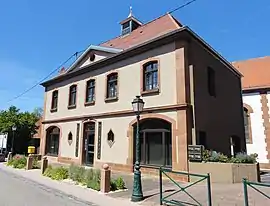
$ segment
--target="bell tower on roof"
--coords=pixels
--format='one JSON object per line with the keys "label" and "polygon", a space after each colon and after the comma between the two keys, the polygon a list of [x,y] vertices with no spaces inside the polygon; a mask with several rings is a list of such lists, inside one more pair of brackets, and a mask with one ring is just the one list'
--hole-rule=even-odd
{"label": "bell tower on roof", "polygon": [[128,17],[124,20],[120,22],[121,26],[121,36],[126,35],[130,33],[134,30],[141,26],[142,24],[143,23],[139,21],[139,20],[135,18],[132,11],[132,7],[130,5],[130,11]]}

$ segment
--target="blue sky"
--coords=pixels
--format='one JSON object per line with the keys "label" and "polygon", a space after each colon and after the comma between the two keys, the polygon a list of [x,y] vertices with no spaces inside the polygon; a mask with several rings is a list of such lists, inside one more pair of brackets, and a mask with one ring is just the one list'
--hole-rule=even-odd
{"label": "blue sky", "polygon": [[[32,110],[36,107],[43,107],[44,90],[40,85],[20,98],[13,101],[8,101],[33,85],[57,67],[71,55],[75,52],[85,49],[90,44],[97,44],[118,35],[120,31],[119,22],[128,16],[130,4],[132,5],[135,16],[143,22],[149,21],[167,12],[188,1],[189,0],[170,0],[166,1],[148,0],[126,0],[102,1],[76,0],[48,0],[44,1],[28,0],[0,1],[0,69],[1,73],[0,88],[0,110],[5,109],[11,105],[15,105],[22,110]],[[262,0],[258,1],[248,0],[196,0],[198,1],[172,14],[180,21],[191,28],[230,61],[239,60],[262,56],[270,55],[270,30],[269,26],[270,12],[270,0]]]}

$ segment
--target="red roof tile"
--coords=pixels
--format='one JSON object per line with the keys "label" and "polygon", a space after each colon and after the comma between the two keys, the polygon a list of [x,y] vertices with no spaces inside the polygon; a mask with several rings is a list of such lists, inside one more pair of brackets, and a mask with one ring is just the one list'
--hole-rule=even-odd
{"label": "red roof tile", "polygon": [[270,86],[270,55],[266,57],[256,58],[242,61],[232,62],[233,66],[240,72],[242,73],[244,77],[242,79],[242,88],[245,90],[249,89],[264,88],[269,88]]}
{"label": "red roof tile", "polygon": [[181,27],[182,25],[175,19],[170,14],[166,14],[166,15],[160,17],[141,26],[135,30],[130,33],[129,35],[124,36],[120,36],[103,43],[100,44],[100,46],[117,48],[120,49],[127,49],[151,39],[155,38],[177,29]]}

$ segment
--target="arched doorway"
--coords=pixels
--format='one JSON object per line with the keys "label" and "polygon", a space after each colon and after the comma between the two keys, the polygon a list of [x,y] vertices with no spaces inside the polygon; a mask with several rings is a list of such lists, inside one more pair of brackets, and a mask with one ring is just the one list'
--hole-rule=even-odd
{"label": "arched doorway", "polygon": [[[148,119],[144,119],[140,121],[140,133],[141,155],[141,165],[149,166],[153,166],[160,167],[158,166],[172,167],[172,140],[171,127],[171,123],[166,121],[162,119],[154,118],[150,118]],[[134,143],[133,156],[134,156],[133,160],[135,163],[136,141],[136,122],[133,126],[133,130],[134,132],[133,137]]]}
{"label": "arched doorway", "polygon": [[58,127],[54,126],[48,128],[46,132],[46,146],[45,151],[46,155],[54,156],[58,156],[59,150],[59,145],[60,133],[60,129]]}

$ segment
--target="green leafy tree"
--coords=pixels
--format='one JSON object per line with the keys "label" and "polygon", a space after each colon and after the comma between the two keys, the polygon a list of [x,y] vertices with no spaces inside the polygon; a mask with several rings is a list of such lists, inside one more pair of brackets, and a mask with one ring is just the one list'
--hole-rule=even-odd
{"label": "green leafy tree", "polygon": [[[14,143],[13,147],[15,152],[20,153],[24,153],[27,151],[27,147],[32,135],[35,134],[38,128],[36,124],[39,119],[40,119],[41,115],[40,110],[35,110],[32,112],[20,112],[20,110],[14,106],[12,106],[6,110],[1,111],[0,114],[0,132],[4,133],[8,133],[8,145],[9,149],[11,146],[11,142],[14,134]],[[16,127],[16,131],[12,132],[12,128],[14,126]]]}

